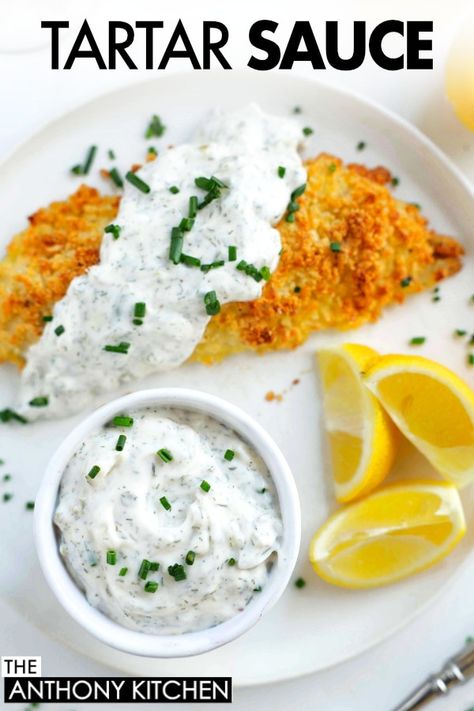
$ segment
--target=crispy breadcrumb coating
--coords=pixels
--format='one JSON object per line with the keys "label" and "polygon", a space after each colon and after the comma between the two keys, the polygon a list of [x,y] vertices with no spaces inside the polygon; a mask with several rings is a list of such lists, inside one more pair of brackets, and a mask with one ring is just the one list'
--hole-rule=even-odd
{"label": "crispy breadcrumb coating", "polygon": [[[278,267],[258,301],[227,304],[211,321],[191,359],[211,364],[243,350],[262,352],[298,347],[312,332],[325,328],[349,329],[377,319],[386,305],[394,302],[401,303],[409,294],[433,287],[438,281],[457,272],[461,266],[462,246],[453,239],[431,231],[417,207],[397,200],[386,186],[392,177],[385,168],[368,169],[360,165],[345,165],[336,157],[323,154],[306,163],[308,174],[307,190],[299,200],[300,207],[293,224],[282,220],[278,227],[282,241],[282,253]],[[43,317],[50,314],[56,301],[64,295],[72,279],[97,262],[104,227],[113,221],[118,209],[119,197],[101,196],[94,188],[82,186],[69,198],[40,210],[30,217],[28,228],[13,238],[0,265],[0,361],[11,361],[22,367],[26,349],[40,337],[44,324]]]}

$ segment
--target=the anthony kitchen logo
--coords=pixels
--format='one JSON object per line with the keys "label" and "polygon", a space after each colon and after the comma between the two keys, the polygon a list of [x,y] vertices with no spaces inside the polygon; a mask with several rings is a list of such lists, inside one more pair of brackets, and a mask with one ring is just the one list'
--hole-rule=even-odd
{"label": "the anthony kitchen logo", "polygon": [[41,677],[41,657],[4,656],[1,660],[2,675],[4,679],[4,703],[31,703],[38,702],[61,703],[119,703],[123,702],[146,703],[232,703],[232,677],[155,677],[151,678],[115,677]]}

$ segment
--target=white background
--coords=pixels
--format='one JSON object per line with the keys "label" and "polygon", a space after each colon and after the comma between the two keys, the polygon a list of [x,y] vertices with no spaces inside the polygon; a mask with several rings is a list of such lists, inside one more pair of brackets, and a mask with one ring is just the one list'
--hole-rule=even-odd
{"label": "white background", "polygon": [[[198,46],[202,19],[217,19],[226,23],[232,35],[225,55],[235,69],[245,67],[250,51],[247,39],[248,28],[254,20],[266,18],[280,22],[278,36],[283,43],[296,19],[312,21],[318,38],[322,35],[322,21],[338,19],[344,29],[354,19],[363,19],[372,25],[384,19],[431,19],[435,21],[434,43],[435,71],[385,72],[372,65],[369,59],[360,70],[346,73],[329,70],[316,72],[306,67],[295,67],[294,72],[317,75],[318,80],[333,82],[368,96],[412,121],[446,152],[470,179],[474,182],[474,136],[458,123],[444,95],[443,79],[446,54],[469,5],[469,0],[405,0],[377,2],[368,0],[334,0],[330,3],[302,0],[298,4],[263,0],[232,2],[181,0],[165,3],[138,0],[134,2],[77,0],[57,2],[53,0],[0,0],[0,48],[35,47],[35,51],[22,53],[0,53],[0,159],[10,153],[15,145],[52,118],[81,103],[114,88],[155,76],[156,72],[118,70],[101,72],[88,61],[77,64],[71,72],[51,72],[47,33],[38,29],[38,19],[69,19],[77,28],[77,18],[88,17],[98,38],[103,31],[106,19],[162,19],[165,24],[162,38],[168,38],[177,19],[181,17],[194,43]],[[234,708],[285,710],[291,707],[324,711],[389,711],[416,685],[462,645],[466,636],[474,633],[474,569],[464,571],[437,603],[403,631],[375,649],[350,662],[314,676],[284,684],[236,691]],[[1,619],[0,654],[43,655],[43,675],[95,676],[108,674],[109,670],[64,649],[34,629],[26,628],[24,621],[10,617]],[[466,711],[474,702],[474,681],[431,706],[434,711]],[[177,61],[168,68],[175,73],[189,68],[185,62]],[[59,711],[69,711],[69,707],[51,706]],[[83,705],[84,711],[103,707]],[[474,81],[474,65],[471,70],[471,92]],[[196,71],[196,91],[199,91],[199,75]],[[140,706],[122,705],[123,709]]]}

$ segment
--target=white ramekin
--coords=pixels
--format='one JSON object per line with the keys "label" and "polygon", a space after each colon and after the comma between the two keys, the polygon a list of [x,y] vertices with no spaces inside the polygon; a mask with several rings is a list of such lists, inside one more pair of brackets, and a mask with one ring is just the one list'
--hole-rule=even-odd
{"label": "white ramekin", "polygon": [[[199,391],[177,388],[164,388],[138,391],[112,401],[94,412],[75,428],[60,446],[48,464],[35,504],[35,540],[40,563],[48,583],[59,601],[66,610],[83,628],[103,642],[122,651],[139,655],[155,657],[176,657],[200,654],[216,648],[238,637],[252,627],[268,609],[276,603],[287,586],[295,565],[299,549],[301,532],[300,507],[295,483],[288,464],[276,444],[261,426],[241,409],[220,398]],[[116,414],[153,406],[170,406],[206,413],[233,429],[259,453],[268,468],[277,489],[283,524],[282,544],[277,559],[270,572],[268,580],[261,593],[255,595],[245,609],[230,619],[210,629],[178,635],[150,635],[124,628],[90,605],[68,572],[59,553],[57,531],[53,524],[53,519],[61,476],[73,453],[88,434],[108,421]]]}

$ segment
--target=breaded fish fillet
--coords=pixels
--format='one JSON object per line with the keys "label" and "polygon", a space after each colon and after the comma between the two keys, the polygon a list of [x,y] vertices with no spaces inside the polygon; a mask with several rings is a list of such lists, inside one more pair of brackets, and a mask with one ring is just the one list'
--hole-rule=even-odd
{"label": "breaded fish fillet", "polygon": [[[392,176],[383,168],[369,170],[359,165],[344,165],[338,158],[324,154],[307,162],[308,182],[294,224],[283,220],[278,226],[282,241],[282,252],[279,265],[258,301],[227,304],[211,321],[192,358],[209,364],[244,350],[264,351],[297,347],[313,332],[325,328],[352,328],[376,319],[387,304],[403,301],[408,294],[433,287],[438,281],[460,270],[463,248],[453,239],[430,231],[418,208],[395,199],[386,186]],[[11,361],[22,366],[26,348],[38,339],[55,302],[63,296],[71,280],[98,261],[100,244],[104,227],[112,221],[117,213],[119,198],[101,195],[94,189],[82,186],[70,198],[40,210],[29,218],[30,226],[12,240],[0,265],[0,361]]]}

